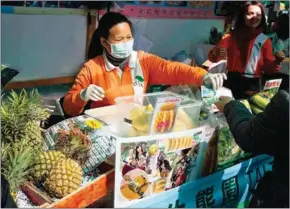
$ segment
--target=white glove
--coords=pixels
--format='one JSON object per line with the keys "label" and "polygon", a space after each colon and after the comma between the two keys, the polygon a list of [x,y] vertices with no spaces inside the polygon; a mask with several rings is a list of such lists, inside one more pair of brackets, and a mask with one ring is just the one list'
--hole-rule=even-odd
{"label": "white glove", "polygon": [[88,86],[88,88],[82,90],[80,94],[81,99],[85,101],[89,101],[90,100],[95,101],[99,101],[103,100],[105,92],[104,91],[102,88],[93,84],[92,84]]}
{"label": "white glove", "polygon": [[225,80],[227,80],[227,77],[225,73],[219,73],[211,74],[213,73],[208,73],[204,76],[203,80],[203,84],[206,85],[211,85],[213,90],[217,90],[219,88],[223,86],[224,79]]}

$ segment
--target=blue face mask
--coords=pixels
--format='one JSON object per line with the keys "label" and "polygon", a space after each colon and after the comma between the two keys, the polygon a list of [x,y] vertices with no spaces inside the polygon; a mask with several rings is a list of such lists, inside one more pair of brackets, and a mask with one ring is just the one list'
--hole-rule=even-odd
{"label": "blue face mask", "polygon": [[111,49],[111,53],[110,53],[113,57],[118,58],[126,58],[130,56],[133,50],[134,40],[133,38],[131,41],[114,44],[108,42],[110,45]]}

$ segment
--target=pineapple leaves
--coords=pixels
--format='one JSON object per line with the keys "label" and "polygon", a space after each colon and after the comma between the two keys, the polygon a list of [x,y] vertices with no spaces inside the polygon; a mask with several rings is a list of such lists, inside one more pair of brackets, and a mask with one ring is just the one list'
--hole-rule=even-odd
{"label": "pineapple leaves", "polygon": [[40,96],[36,90],[27,93],[24,89],[20,92],[10,91],[4,98],[4,94],[1,95],[2,100],[1,105],[1,136],[2,140],[1,161],[1,171],[11,186],[11,191],[15,192],[27,179],[32,170],[32,166],[34,158],[41,149],[42,140],[41,129],[38,122],[49,117],[49,113],[42,105]]}
{"label": "pineapple leaves", "polygon": [[31,165],[32,165],[35,153],[32,147],[28,146],[27,142],[24,140],[16,143],[10,144],[10,147],[6,146],[6,151],[7,155],[5,161],[0,162],[2,165],[1,170],[3,174],[8,181],[11,186],[11,190],[14,192],[22,185],[27,178],[31,171]]}

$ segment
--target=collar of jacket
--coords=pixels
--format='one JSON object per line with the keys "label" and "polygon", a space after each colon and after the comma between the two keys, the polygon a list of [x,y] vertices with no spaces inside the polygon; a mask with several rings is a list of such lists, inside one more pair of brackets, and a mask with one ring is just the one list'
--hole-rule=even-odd
{"label": "collar of jacket", "polygon": [[113,65],[108,59],[106,54],[104,50],[103,54],[105,66],[106,71],[108,71],[108,72],[113,70],[117,68],[123,69],[126,64],[128,64],[131,70],[132,69],[136,66],[136,65],[138,57],[133,55],[138,52],[133,51],[131,55],[126,59],[118,66]]}

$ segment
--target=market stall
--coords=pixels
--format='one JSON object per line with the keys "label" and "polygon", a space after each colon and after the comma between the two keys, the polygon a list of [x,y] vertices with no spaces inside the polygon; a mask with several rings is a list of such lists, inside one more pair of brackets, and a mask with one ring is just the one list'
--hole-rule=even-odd
{"label": "market stall", "polygon": [[[39,137],[27,142],[30,138],[20,137],[19,132],[12,132],[10,124],[24,115],[32,117],[32,112],[27,115],[27,111],[33,111],[37,108],[42,108],[31,98],[37,98],[37,93],[27,94],[23,91],[19,96],[13,92],[2,104],[2,130],[10,136],[4,138],[4,152],[2,156],[4,171],[18,173],[24,170],[29,172],[16,181],[17,176],[11,174],[9,180],[19,184],[12,186],[17,204],[22,207],[86,207],[107,196],[113,191],[116,197],[107,199],[107,204],[114,202],[115,207],[150,207],[158,205],[162,207],[207,207],[211,206],[218,207],[222,206],[233,207],[240,205],[246,206],[251,190],[266,171],[271,170],[272,158],[268,156],[252,156],[241,151],[235,143],[222,114],[216,112],[212,103],[216,98],[212,96],[210,101],[208,95],[200,100],[187,95],[193,95],[191,89],[187,87],[179,87],[171,90],[181,93],[163,92],[130,97],[121,97],[116,100],[116,105],[108,107],[87,110],[84,115],[65,120],[51,127],[44,132],[43,151],[37,150],[39,145]],[[252,97],[250,110],[256,113],[263,111],[269,100],[279,87],[281,80],[268,82],[265,87],[265,91]],[[32,165],[32,171],[26,167],[19,167],[11,162],[26,159],[26,166]],[[39,109],[39,114],[35,119],[46,119],[45,109]],[[28,100],[25,114],[21,108],[21,104],[14,102]],[[216,95],[229,95],[228,89],[220,89]],[[33,123],[29,121],[19,126],[21,121],[16,122],[19,128]],[[11,115],[12,108],[18,108],[18,112]],[[203,193],[212,199],[204,198]],[[12,141],[12,148],[8,148]],[[15,138],[21,138],[18,142]],[[31,148],[28,144],[34,144]],[[192,198],[189,194],[195,194]]]}
{"label": "market stall", "polygon": [[[44,48],[51,48],[49,65],[45,64],[47,57],[39,56],[42,61],[28,62],[22,61],[37,56],[39,52],[39,45],[32,47],[29,56],[18,61],[10,56],[16,49],[15,43],[4,58],[9,67],[1,65],[1,71],[5,78],[1,78],[2,90],[40,87],[42,94],[34,90],[6,91],[1,103],[1,130],[2,144],[1,161],[2,173],[10,184],[12,196],[19,207],[65,207],[69,208],[86,207],[164,207],[168,208],[191,207],[246,207],[256,184],[266,172],[272,170],[273,158],[265,155],[256,156],[243,152],[235,143],[224,115],[218,111],[214,104],[222,96],[232,97],[231,90],[224,88],[214,91],[206,86],[197,87],[181,86],[160,86],[148,88],[148,94],[117,98],[113,106],[87,110],[84,115],[65,119],[59,99],[69,89],[80,64],[86,59],[86,43],[97,23],[97,16],[102,15],[104,11],[89,11],[93,18],[85,24],[88,10],[75,9],[65,10],[66,14],[73,12],[73,20],[67,17],[61,19],[76,33],[63,35],[69,37],[63,42],[65,37],[49,46],[48,42],[43,44]],[[207,52],[221,37],[225,23],[223,17],[217,16],[218,5],[213,2],[149,2],[143,1],[119,4],[118,9],[132,19],[139,33],[135,49],[141,49],[159,54],[168,59],[192,65],[204,65],[211,73],[226,72],[226,61],[215,63],[205,62]],[[280,79],[266,82],[263,91],[242,102],[254,115],[263,111],[279,88],[281,83]],[[16,24],[19,19],[7,15],[26,12],[39,13],[54,11],[43,9],[45,5],[40,6],[39,10],[34,10],[27,3],[25,8],[5,7],[6,28],[10,30],[8,19]],[[47,108],[50,104],[57,107],[52,114],[59,114],[58,123],[49,124],[48,128],[42,123],[50,117],[51,112]],[[164,31],[171,35],[165,40],[156,26],[169,18],[171,23],[164,22]],[[186,26],[181,36],[170,30],[170,24],[180,28],[182,19]],[[18,50],[19,56],[25,51],[28,44],[23,37],[19,42],[22,49]],[[183,36],[192,32],[191,27],[203,28],[204,32]],[[163,48],[167,40],[174,43],[171,47]],[[8,82],[18,74],[22,76],[13,83]],[[13,44],[15,40],[7,32],[6,37]],[[47,88],[42,87],[51,83],[59,85]],[[53,103],[43,105],[44,98]],[[54,54],[56,46],[60,48],[59,54]],[[23,34],[29,37],[30,33],[28,29]],[[201,49],[200,57],[193,56]],[[149,33],[144,25],[156,34]],[[60,7],[60,3],[48,7]],[[57,30],[61,30],[60,24],[56,24]],[[29,19],[23,21],[34,21],[31,15]],[[140,20],[149,20],[146,24]],[[66,53],[74,50],[73,54]]]}

